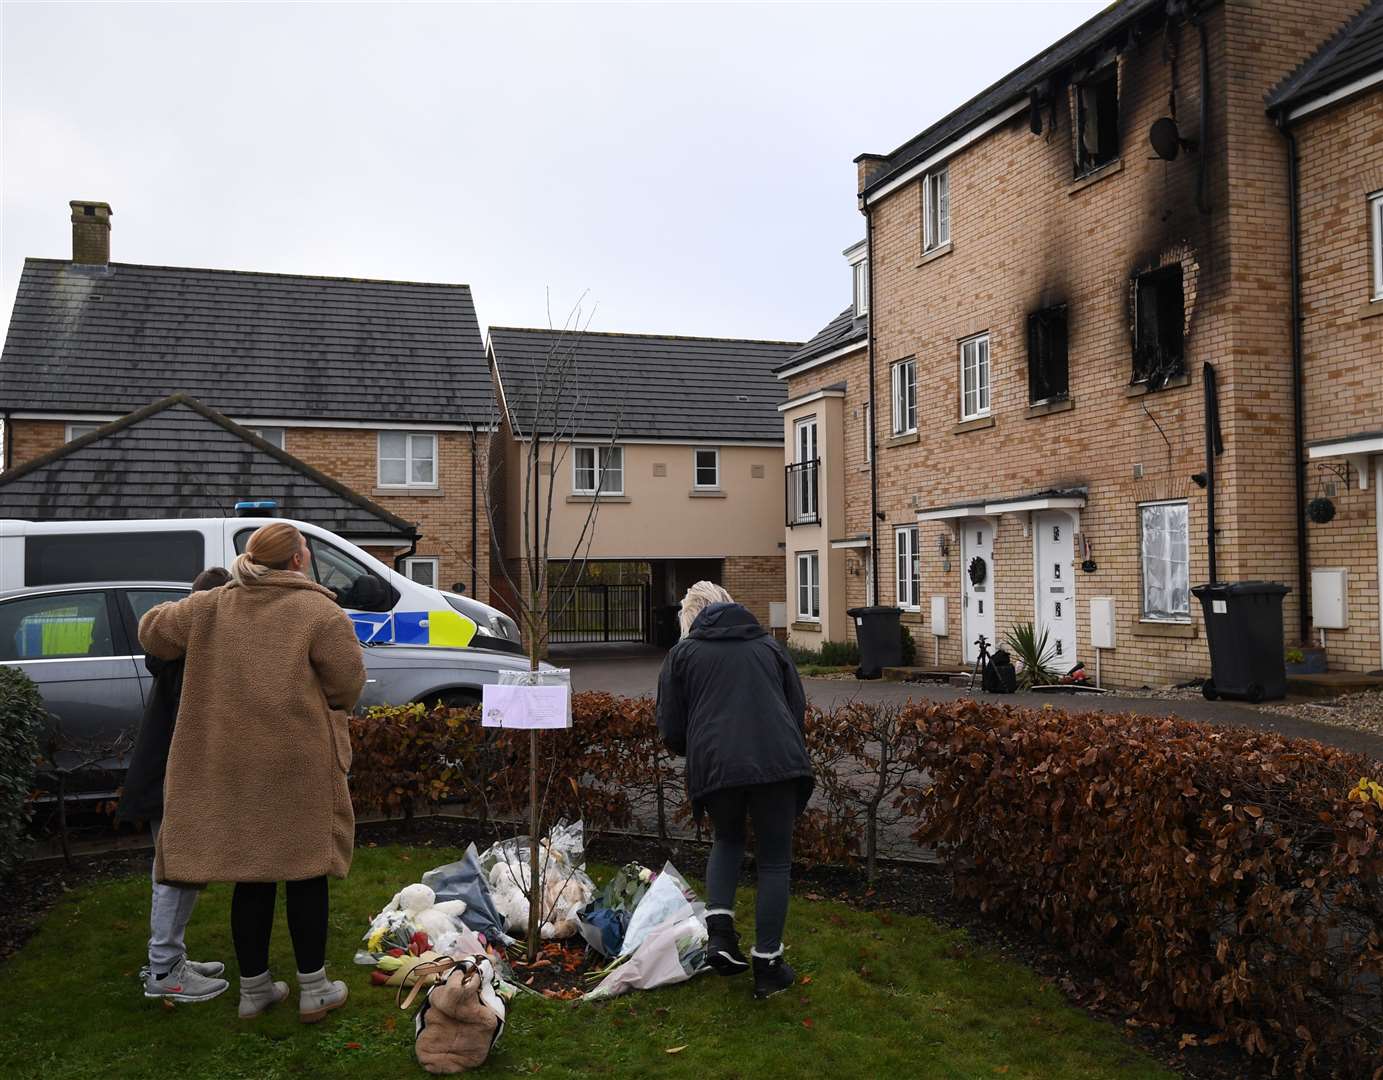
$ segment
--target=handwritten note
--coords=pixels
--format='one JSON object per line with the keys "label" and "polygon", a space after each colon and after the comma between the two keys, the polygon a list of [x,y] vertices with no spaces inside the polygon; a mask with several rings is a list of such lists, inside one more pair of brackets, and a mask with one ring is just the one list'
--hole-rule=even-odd
{"label": "handwritten note", "polygon": [[563,729],[570,726],[570,687],[565,685],[529,686],[500,685],[486,685],[483,689],[482,726],[509,729]]}

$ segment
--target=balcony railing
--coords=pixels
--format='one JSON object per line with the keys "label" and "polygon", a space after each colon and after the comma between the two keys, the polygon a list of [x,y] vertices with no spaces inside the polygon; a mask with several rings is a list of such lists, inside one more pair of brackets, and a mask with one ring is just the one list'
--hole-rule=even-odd
{"label": "balcony railing", "polygon": [[786,523],[788,527],[817,524],[821,521],[818,496],[818,479],[820,460],[815,459],[787,465],[785,469],[786,502]]}

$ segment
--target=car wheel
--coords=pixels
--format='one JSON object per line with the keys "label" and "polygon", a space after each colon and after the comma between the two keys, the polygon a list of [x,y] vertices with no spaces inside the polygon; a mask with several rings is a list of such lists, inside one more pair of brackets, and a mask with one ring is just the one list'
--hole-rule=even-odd
{"label": "car wheel", "polygon": [[442,692],[436,695],[427,697],[424,701],[429,704],[438,704],[447,708],[470,708],[481,704],[481,694],[478,690],[466,689],[456,689]]}

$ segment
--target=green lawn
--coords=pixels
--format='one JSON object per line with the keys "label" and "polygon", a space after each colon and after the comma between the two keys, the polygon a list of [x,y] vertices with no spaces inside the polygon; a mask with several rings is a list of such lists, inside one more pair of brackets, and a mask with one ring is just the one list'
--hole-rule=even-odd
{"label": "green lawn", "polygon": [[[1148,1078],[1172,1076],[1128,1043],[1116,1030],[1072,1008],[1025,969],[972,947],[964,934],[940,929],[925,919],[862,913],[839,904],[795,899],[789,922],[790,959],[809,981],[763,1004],[751,1001],[749,978],[699,977],[691,983],[595,1005],[522,998],[511,1006],[509,1027],[486,1071],[572,1077],[794,1078],[810,1073],[845,1078],[914,1077]],[[350,984],[352,1003],[320,1025],[305,1028],[296,1020],[296,987],[285,1005],[251,1023],[236,1018],[236,986],[214,1002],[169,1009],[143,998],[136,980],[147,930],[147,882],[139,877],[75,891],[53,911],[36,936],[0,973],[0,1076],[62,1078],[168,1077],[172,1078],[377,1077],[424,1075],[411,1057],[411,1018],[393,1007],[393,991],[369,987],[367,971],[348,962],[368,918],[397,888],[459,853],[435,849],[378,848],[359,851],[349,882],[333,883],[330,969]],[[233,961],[228,924],[229,886],[214,886],[205,893],[188,932],[194,958]],[[273,947],[273,971],[292,985],[292,960],[281,900]],[[742,922],[752,920],[752,894],[741,893]]]}

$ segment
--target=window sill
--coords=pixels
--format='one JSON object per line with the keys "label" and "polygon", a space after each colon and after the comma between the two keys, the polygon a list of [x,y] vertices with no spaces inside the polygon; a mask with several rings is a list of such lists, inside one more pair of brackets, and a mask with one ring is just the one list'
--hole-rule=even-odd
{"label": "window sill", "polygon": [[886,449],[889,449],[901,446],[914,444],[920,442],[920,435],[917,430],[894,436],[887,440],[884,445]]}
{"label": "window sill", "polygon": [[1145,383],[1135,383],[1125,387],[1125,397],[1134,398],[1171,389],[1187,386],[1191,382],[1189,373],[1184,373],[1168,380],[1155,390],[1150,390]]}
{"label": "window sill", "polygon": [[726,493],[720,489],[695,489],[689,490],[689,497],[694,498],[711,498],[722,499],[727,497]]}
{"label": "window sill", "polygon": [[954,434],[960,434],[993,428],[997,422],[992,414],[964,421],[955,424],[952,430]]}
{"label": "window sill", "polygon": [[373,488],[370,493],[372,497],[406,496],[411,497],[440,498],[445,496],[445,491],[436,487],[387,486]]}
{"label": "window sill", "polygon": [[1123,158],[1117,158],[1112,161],[1098,167],[1074,179],[1068,191],[1068,196],[1073,196],[1103,179],[1117,174],[1123,170]]}
{"label": "window sill", "polygon": [[816,632],[818,633],[822,632],[822,623],[818,620],[803,620],[799,619],[791,624],[791,629],[802,631]]}
{"label": "window sill", "polygon": [[598,496],[590,494],[571,494],[566,497],[565,501],[569,504],[590,504],[598,501],[603,504],[610,503],[630,503],[631,499],[627,496],[602,494]]}
{"label": "window sill", "polygon": [[1026,415],[1030,418],[1068,411],[1074,409],[1074,400],[1069,397],[1058,399],[1051,399],[1028,406]]}
{"label": "window sill", "polygon": [[1198,637],[1198,628],[1194,622],[1169,622],[1142,619],[1135,623],[1132,632],[1135,637],[1193,639]]}
{"label": "window sill", "polygon": [[948,254],[952,251],[952,242],[947,243],[926,252],[917,260],[916,267],[919,268]]}
{"label": "window sill", "polygon": [[1358,318],[1370,318],[1383,316],[1383,298],[1378,298],[1365,303],[1361,308],[1358,314]]}

